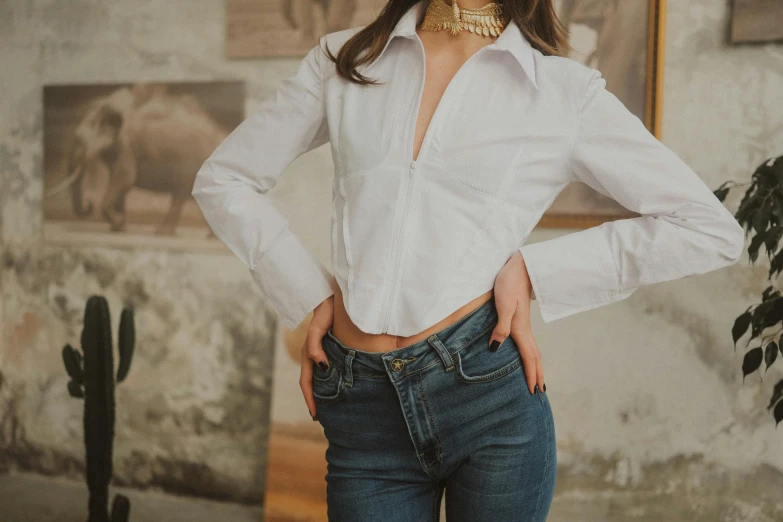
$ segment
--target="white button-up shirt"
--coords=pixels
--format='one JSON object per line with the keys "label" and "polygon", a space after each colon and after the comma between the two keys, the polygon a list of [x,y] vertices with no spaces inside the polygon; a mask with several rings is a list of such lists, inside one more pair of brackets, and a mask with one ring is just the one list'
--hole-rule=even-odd
{"label": "white button-up shirt", "polygon": [[[517,248],[523,255],[544,323],[625,299],[643,285],[700,274],[736,263],[744,247],[744,230],[697,174],[659,140],[607,89],[600,72],[568,58],[545,55],[533,48],[513,20],[497,38],[471,56],[450,81],[429,124],[417,160],[413,160],[414,131],[425,78],[425,52],[415,27],[427,4],[421,0],[400,19],[377,61],[358,67],[361,73],[379,80],[382,85],[360,86],[341,78],[319,47],[326,44],[333,53],[361,27],[327,33],[267,100],[225,139],[198,171],[193,194],[214,232],[245,263],[286,326],[293,329],[322,301],[333,294],[330,274],[293,232],[266,195],[289,164],[300,155],[329,141],[335,166],[331,215],[332,269],[350,318],[363,332],[409,336],[419,333],[492,288],[497,274]],[[579,180],[639,214],[529,245],[523,245],[545,210],[570,182]]]}

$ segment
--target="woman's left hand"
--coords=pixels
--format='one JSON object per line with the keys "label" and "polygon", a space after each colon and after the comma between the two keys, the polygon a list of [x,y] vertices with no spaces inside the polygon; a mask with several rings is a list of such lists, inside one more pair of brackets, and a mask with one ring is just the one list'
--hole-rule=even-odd
{"label": "woman's left hand", "polygon": [[498,318],[498,322],[490,338],[490,350],[495,349],[510,335],[517,346],[522,357],[524,370],[530,393],[534,395],[536,384],[540,390],[546,391],[540,353],[533,335],[530,322],[530,306],[533,290],[523,257],[517,250],[509,259],[496,277],[494,287],[494,297]]}

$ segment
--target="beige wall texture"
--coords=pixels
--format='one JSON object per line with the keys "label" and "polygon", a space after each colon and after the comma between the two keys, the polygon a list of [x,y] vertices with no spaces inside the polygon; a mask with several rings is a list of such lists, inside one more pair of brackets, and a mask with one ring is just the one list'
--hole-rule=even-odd
{"label": "beige wall texture", "polygon": [[[222,0],[117,1],[81,0],[4,0],[0,4],[0,343],[0,471],[27,470],[80,479],[83,450],[80,405],[65,394],[67,379],[59,356],[63,343],[78,341],[84,302],[91,293],[104,293],[111,303],[115,332],[122,302],[137,306],[137,356],[129,378],[118,390],[118,420],[114,462],[116,483],[136,487],[158,486],[173,492],[254,503],[262,498],[276,319],[242,264],[229,255],[42,245],[42,84],[241,79],[248,81],[248,114],[296,67],[298,59],[229,61],[224,58],[224,8]],[[535,310],[533,320],[556,422],[559,461],[557,503],[588,502],[623,520],[689,520],[770,522],[783,519],[783,434],[765,408],[780,368],[741,380],[741,351],[733,352],[730,329],[735,317],[758,299],[765,285],[766,266],[749,267],[746,255],[738,265],[706,275],[644,288],[625,301],[544,325]],[[746,181],[755,166],[769,156],[783,154],[783,44],[730,47],[726,45],[729,7],[725,0],[668,0],[663,139],[714,188],[727,179]],[[272,193],[282,212],[327,267],[330,259],[329,226],[332,167],[328,146],[295,160]],[[546,240],[570,230],[536,230],[530,241]],[[733,194],[726,204],[735,211],[740,194]]]}

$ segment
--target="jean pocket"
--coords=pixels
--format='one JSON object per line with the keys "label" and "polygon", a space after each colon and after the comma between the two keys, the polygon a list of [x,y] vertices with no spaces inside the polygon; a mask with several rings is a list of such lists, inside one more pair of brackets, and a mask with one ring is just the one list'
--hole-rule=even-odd
{"label": "jean pocket", "polygon": [[515,343],[510,336],[505,339],[495,352],[491,352],[488,345],[494,326],[477,339],[452,355],[455,366],[455,373],[460,381],[467,383],[478,383],[494,381],[509,374],[521,366],[523,361]]}
{"label": "jean pocket", "polygon": [[322,341],[322,345],[328,361],[328,370],[323,370],[317,362],[313,366],[312,387],[314,400],[317,402],[333,402],[338,400],[342,397],[343,385],[343,373],[335,362],[335,355],[331,353],[331,340],[324,336]]}
{"label": "jean pocket", "polygon": [[312,385],[313,397],[316,403],[321,402],[333,402],[342,398],[343,386],[343,377],[341,372],[332,364],[330,369],[325,372],[319,369],[318,372],[325,375],[318,377],[316,375],[316,370],[314,370]]}
{"label": "jean pocket", "polygon": [[330,359],[328,365],[328,370],[323,370],[319,364],[313,364],[313,381],[327,381],[331,379],[333,373],[337,370],[333,362]]}

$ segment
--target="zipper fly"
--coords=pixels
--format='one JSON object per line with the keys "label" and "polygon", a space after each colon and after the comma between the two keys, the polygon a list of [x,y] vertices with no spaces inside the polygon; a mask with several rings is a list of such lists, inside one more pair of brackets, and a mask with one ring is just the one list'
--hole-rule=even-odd
{"label": "zipper fly", "polygon": [[437,118],[446,95],[457,77],[466,66],[469,61],[489,46],[483,46],[466,60],[448,83],[437,104],[424,135],[417,159],[412,159],[414,146],[416,125],[421,104],[426,77],[426,59],[424,47],[417,33],[415,37],[420,46],[422,61],[422,78],[419,91],[417,107],[412,119],[410,134],[412,138],[408,157],[410,161],[409,165],[406,196],[398,232],[393,244],[396,248],[396,253],[388,295],[385,319],[382,333],[387,333],[389,329],[392,309],[398,281],[400,263],[402,256],[402,241],[407,220],[409,202],[411,198],[411,194],[419,159],[427,148],[433,128],[437,122]]}

